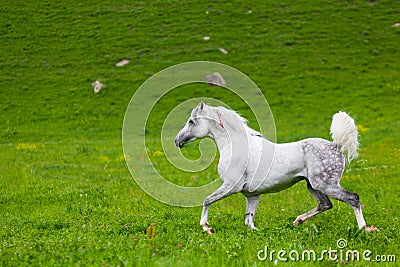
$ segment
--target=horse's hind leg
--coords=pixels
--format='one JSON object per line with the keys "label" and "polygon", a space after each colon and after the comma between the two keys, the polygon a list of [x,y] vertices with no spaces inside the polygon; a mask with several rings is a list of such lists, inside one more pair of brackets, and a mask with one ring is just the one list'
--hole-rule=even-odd
{"label": "horse's hind leg", "polygon": [[324,211],[331,209],[333,205],[332,204],[328,197],[324,194],[320,192],[313,189],[308,180],[307,181],[307,188],[313,197],[317,200],[318,204],[319,205],[315,208],[303,214],[298,216],[294,222],[294,226],[298,226],[306,220]]}
{"label": "horse's hind leg", "polygon": [[358,194],[347,191],[339,186],[340,185],[329,185],[328,187],[321,189],[321,191],[330,196],[346,203],[352,207],[355,213],[355,214],[359,228],[360,229],[365,227],[366,225],[362,212]]}
{"label": "horse's hind leg", "polygon": [[252,195],[250,196],[246,196],[246,208],[245,223],[250,229],[257,230],[257,229],[254,225],[254,219],[258,205],[260,195]]}

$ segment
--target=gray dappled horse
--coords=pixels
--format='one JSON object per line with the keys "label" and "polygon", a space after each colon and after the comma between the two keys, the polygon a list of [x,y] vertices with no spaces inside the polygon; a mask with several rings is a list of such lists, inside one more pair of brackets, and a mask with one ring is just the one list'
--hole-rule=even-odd
{"label": "gray dappled horse", "polygon": [[248,127],[245,119],[233,111],[222,107],[211,107],[202,102],[192,110],[191,115],[187,122],[177,135],[175,139],[176,146],[181,148],[187,143],[199,138],[210,137],[214,140],[218,148],[220,155],[218,166],[218,171],[223,183],[217,190],[205,199],[200,224],[204,230],[211,234],[212,230],[209,226],[207,218],[210,205],[215,202],[232,194],[240,192],[246,197],[246,210],[245,223],[250,229],[255,229],[254,220],[259,200],[261,194],[277,192],[287,188],[302,180],[306,180],[308,190],[318,203],[317,207],[297,217],[293,224],[296,226],[313,216],[332,208],[332,204],[328,197],[329,196],[349,204],[353,209],[360,229],[366,227],[357,193],[348,192],[340,186],[340,180],[346,166],[346,157],[343,151],[347,151],[347,163],[357,156],[358,142],[357,137],[358,133],[353,119],[343,111],[334,115],[330,130],[334,142],[318,138],[310,138],[295,142],[282,144],[276,144],[266,139],[258,132]]}

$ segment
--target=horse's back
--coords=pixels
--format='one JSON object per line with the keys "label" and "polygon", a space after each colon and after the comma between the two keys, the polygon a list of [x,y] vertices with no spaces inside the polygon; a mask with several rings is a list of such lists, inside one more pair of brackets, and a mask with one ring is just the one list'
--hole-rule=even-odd
{"label": "horse's back", "polygon": [[264,139],[256,139],[256,141],[251,146],[259,148],[252,151],[247,171],[247,176],[246,191],[262,193],[267,193],[278,192],[291,186],[302,179],[305,167],[304,162],[304,156],[301,142],[297,142],[281,144],[276,144]]}

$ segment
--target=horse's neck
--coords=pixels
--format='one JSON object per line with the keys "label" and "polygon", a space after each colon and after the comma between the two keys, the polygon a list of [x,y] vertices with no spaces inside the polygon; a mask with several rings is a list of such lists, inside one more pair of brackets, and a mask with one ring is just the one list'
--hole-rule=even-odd
{"label": "horse's neck", "polygon": [[211,131],[211,136],[214,140],[222,157],[226,154],[230,156],[235,148],[235,150],[244,148],[249,140],[248,139],[248,133],[245,127],[239,130],[233,130],[229,128],[226,124],[224,128],[218,128],[219,126]]}
{"label": "horse's neck", "polygon": [[211,136],[215,142],[220,153],[221,154],[225,153],[223,152],[231,149],[231,142],[229,138],[229,136],[226,131],[216,130],[218,131],[213,131],[211,132]]}
{"label": "horse's neck", "polygon": [[[224,156],[224,154],[231,155],[231,153],[235,151],[240,153],[245,149],[249,148],[251,146],[250,142],[252,142],[252,135],[256,136],[256,135],[261,133],[259,133],[245,126],[239,131],[235,131],[227,129],[221,129],[217,128],[211,131],[211,136],[214,140],[216,144],[221,156]],[[263,141],[262,144],[264,151],[269,151],[275,148],[276,143],[272,142],[265,138],[260,135]],[[255,142],[252,146],[259,144]]]}

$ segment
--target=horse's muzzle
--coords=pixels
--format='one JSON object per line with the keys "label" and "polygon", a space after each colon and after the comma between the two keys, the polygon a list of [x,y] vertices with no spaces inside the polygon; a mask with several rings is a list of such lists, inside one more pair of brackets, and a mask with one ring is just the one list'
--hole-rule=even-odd
{"label": "horse's muzzle", "polygon": [[176,146],[176,147],[180,148],[184,148],[183,147],[185,144],[186,143],[180,140],[180,136],[179,135],[175,138],[174,142]]}
{"label": "horse's muzzle", "polygon": [[178,134],[174,141],[175,145],[180,148],[183,148],[185,144],[189,143],[195,140],[196,138],[194,136],[186,134]]}

